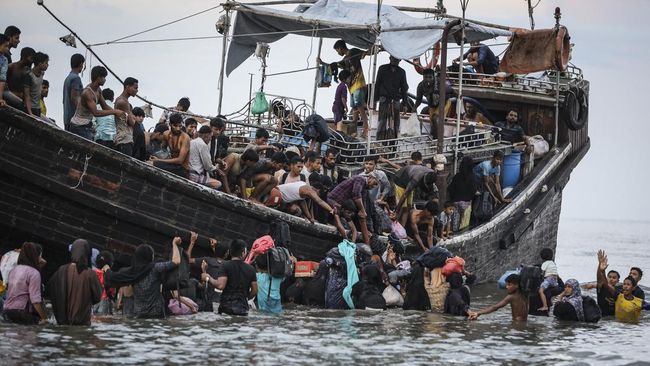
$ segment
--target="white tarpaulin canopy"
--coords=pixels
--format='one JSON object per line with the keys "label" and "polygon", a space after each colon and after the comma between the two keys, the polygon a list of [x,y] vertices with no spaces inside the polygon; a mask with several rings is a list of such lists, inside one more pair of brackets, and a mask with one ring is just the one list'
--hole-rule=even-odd
{"label": "white tarpaulin canopy", "polygon": [[[228,75],[254,53],[257,42],[272,43],[289,34],[297,34],[305,36],[341,39],[354,46],[367,49],[374,44],[376,36],[377,8],[375,4],[347,2],[339,0],[321,0],[310,6],[301,5],[295,11],[285,11],[262,6],[248,6],[241,4],[236,5],[237,14],[234,21],[233,37],[228,52],[226,71]],[[418,57],[430,49],[442,36],[443,29],[448,19],[431,19],[415,18],[403,13],[391,6],[382,5],[380,10],[381,44],[388,53],[400,59],[410,59]],[[488,27],[466,22],[466,38],[468,42],[484,40],[512,34],[508,31]],[[452,31],[447,41],[456,42],[460,40],[459,32]],[[412,30],[403,28],[429,28]]]}

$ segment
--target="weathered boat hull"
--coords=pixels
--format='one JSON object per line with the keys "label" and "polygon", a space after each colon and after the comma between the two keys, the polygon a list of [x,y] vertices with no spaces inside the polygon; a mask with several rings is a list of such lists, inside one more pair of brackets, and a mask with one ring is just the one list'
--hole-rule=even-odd
{"label": "weathered boat hull", "polygon": [[[112,250],[120,255],[116,258],[124,263],[139,243],[151,244],[160,256],[168,255],[172,235],[187,236],[190,230],[199,232],[203,238],[198,244],[199,250],[207,248],[207,236],[218,240],[243,239],[249,242],[268,232],[270,222],[280,217],[290,225],[293,242],[290,248],[298,258],[318,260],[340,240],[333,227],[316,224],[218,192],[177,177],[109,149],[48,125],[11,108],[0,108],[0,222],[3,245],[31,239],[45,245],[45,254],[52,266],[66,260],[66,245],[80,237],[88,239],[94,247]],[[540,247],[551,247],[555,250],[562,192],[571,172],[588,148],[588,142],[577,154],[549,157],[549,161],[556,159],[553,169],[541,167],[543,180],[538,179],[525,187],[518,195],[517,209],[500,213],[500,218],[462,235],[445,244],[453,251],[465,257],[481,281],[495,279],[506,269],[522,263],[537,263]],[[545,193],[537,188],[542,184],[550,185]],[[535,188],[536,192],[526,192],[526,188]]]}

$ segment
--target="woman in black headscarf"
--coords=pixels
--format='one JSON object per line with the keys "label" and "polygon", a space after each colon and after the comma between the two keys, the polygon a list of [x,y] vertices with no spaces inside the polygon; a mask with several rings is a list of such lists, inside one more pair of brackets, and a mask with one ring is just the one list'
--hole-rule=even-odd
{"label": "woman in black headscarf", "polygon": [[362,267],[361,280],[354,285],[352,291],[353,300],[354,304],[357,309],[365,309],[386,310],[386,302],[382,294],[384,287],[381,269],[374,263]]}
{"label": "woman in black headscarf", "polygon": [[452,227],[454,232],[465,229],[469,224],[469,215],[471,215],[471,204],[477,191],[477,187],[473,173],[473,162],[472,158],[465,156],[461,162],[458,173],[454,176],[451,183],[448,187],[449,200],[455,204],[456,208],[452,221]]}
{"label": "woman in black headscarf", "polygon": [[110,269],[105,272],[105,285],[108,287],[116,287],[133,285],[134,307],[134,316],[142,318],[160,318],[165,316],[165,303],[161,291],[161,285],[163,280],[164,274],[176,268],[181,260],[180,252],[178,246],[182,242],[180,237],[175,237],[172,242],[172,260],[164,262],[154,263],[154,251],[151,246],[143,244],[137,247],[133,257],[132,266],[123,269],[117,272],[111,271]]}
{"label": "woman in black headscarf", "polygon": [[461,273],[453,273],[447,277],[447,282],[451,285],[445,301],[444,308],[444,313],[459,316],[467,316],[470,304],[470,293],[468,287],[463,284],[463,279]]}
{"label": "woman in black headscarf", "polygon": [[92,305],[98,303],[101,299],[102,288],[96,274],[91,267],[91,247],[85,239],[76,239],[71,246],[71,263],[61,266],[50,279],[48,283],[48,292],[52,300],[52,306],[58,325],[90,325],[92,310]]}

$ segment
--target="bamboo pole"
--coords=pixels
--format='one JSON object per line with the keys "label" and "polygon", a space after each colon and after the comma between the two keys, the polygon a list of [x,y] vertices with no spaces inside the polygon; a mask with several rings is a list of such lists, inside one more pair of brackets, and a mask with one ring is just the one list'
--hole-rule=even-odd
{"label": "bamboo pole", "polygon": [[456,174],[458,169],[458,150],[460,131],[460,123],[461,117],[460,112],[463,101],[463,72],[464,70],[463,65],[463,61],[465,38],[465,26],[464,22],[467,5],[467,0],[461,0],[462,10],[462,14],[463,22],[461,26],[462,34],[459,59],[460,60],[459,75],[459,89],[456,107],[457,120],[456,123],[456,135],[454,149],[454,174]]}
{"label": "bamboo pole", "polygon": [[440,79],[439,81],[441,86],[439,92],[439,101],[437,125],[437,153],[442,155],[444,148],[444,127],[445,117],[444,109],[446,102],[446,82],[447,74],[446,76],[447,60],[447,44],[446,40],[451,29],[461,23],[461,19],[454,19],[446,25],[443,31],[442,38],[443,42],[441,42],[441,52]]}

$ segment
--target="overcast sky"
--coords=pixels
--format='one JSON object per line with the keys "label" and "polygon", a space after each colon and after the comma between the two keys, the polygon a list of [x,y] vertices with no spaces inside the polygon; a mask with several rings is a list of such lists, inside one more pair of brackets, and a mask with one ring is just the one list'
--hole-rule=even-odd
{"label": "overcast sky", "polygon": [[[644,182],[650,182],[646,149],[650,133],[647,108],[649,80],[648,71],[650,31],[647,16],[650,12],[650,1],[575,0],[571,1],[543,0],[535,10],[536,28],[548,28],[554,25],[553,12],[556,5],[562,7],[562,23],[568,27],[575,46],[572,62],[582,69],[591,83],[589,129],[593,148],[574,172],[564,193],[563,217],[649,220],[650,194]],[[216,115],[218,95],[217,84],[220,63],[221,39],[195,41],[124,44],[94,47],[96,51],[120,77],[132,76],[140,80],[140,94],[163,105],[174,106],[181,96],[190,96],[193,113]],[[46,0],[46,5],[90,44],[104,42],[141,31],[217,5],[220,1],[190,0],[133,1],[129,0]],[[73,49],[58,41],[68,33],[33,0],[2,0],[0,16],[0,32],[11,23],[22,29],[21,44],[13,53],[17,61],[21,47],[30,46],[50,55],[50,67],[44,76],[52,84],[47,101],[48,115],[60,122],[62,118],[62,83],[69,71],[69,58],[74,52],[85,53],[82,48]],[[314,64],[318,41],[309,37],[289,36],[271,45],[268,73],[305,68]],[[529,27],[525,0],[475,0],[469,2],[467,17],[517,27]],[[217,9],[184,21],[129,39],[136,40],[217,35],[214,25],[221,12]],[[252,57],[226,79],[224,112],[239,110],[248,98],[249,73],[255,73],[254,88],[259,87],[259,62]],[[294,96],[311,101],[314,72],[308,71],[286,76],[269,77],[265,89],[268,93]],[[319,90],[317,109],[329,113],[334,88]],[[383,3],[416,6],[434,6],[435,1],[409,1],[387,0]],[[335,40],[324,40],[323,60],[337,60],[332,47]],[[405,66],[412,92],[421,78],[411,68]],[[446,0],[445,5],[451,14],[460,15],[459,1]],[[122,87],[110,75],[105,85],[119,93]],[[89,81],[89,71],[83,74],[84,85]],[[90,60],[86,67],[97,65],[96,60]],[[381,55],[380,63],[387,62],[387,55]],[[154,117],[156,122],[161,111],[155,109]],[[145,125],[153,125],[155,120],[148,120]],[[450,58],[457,56],[452,49]]]}

